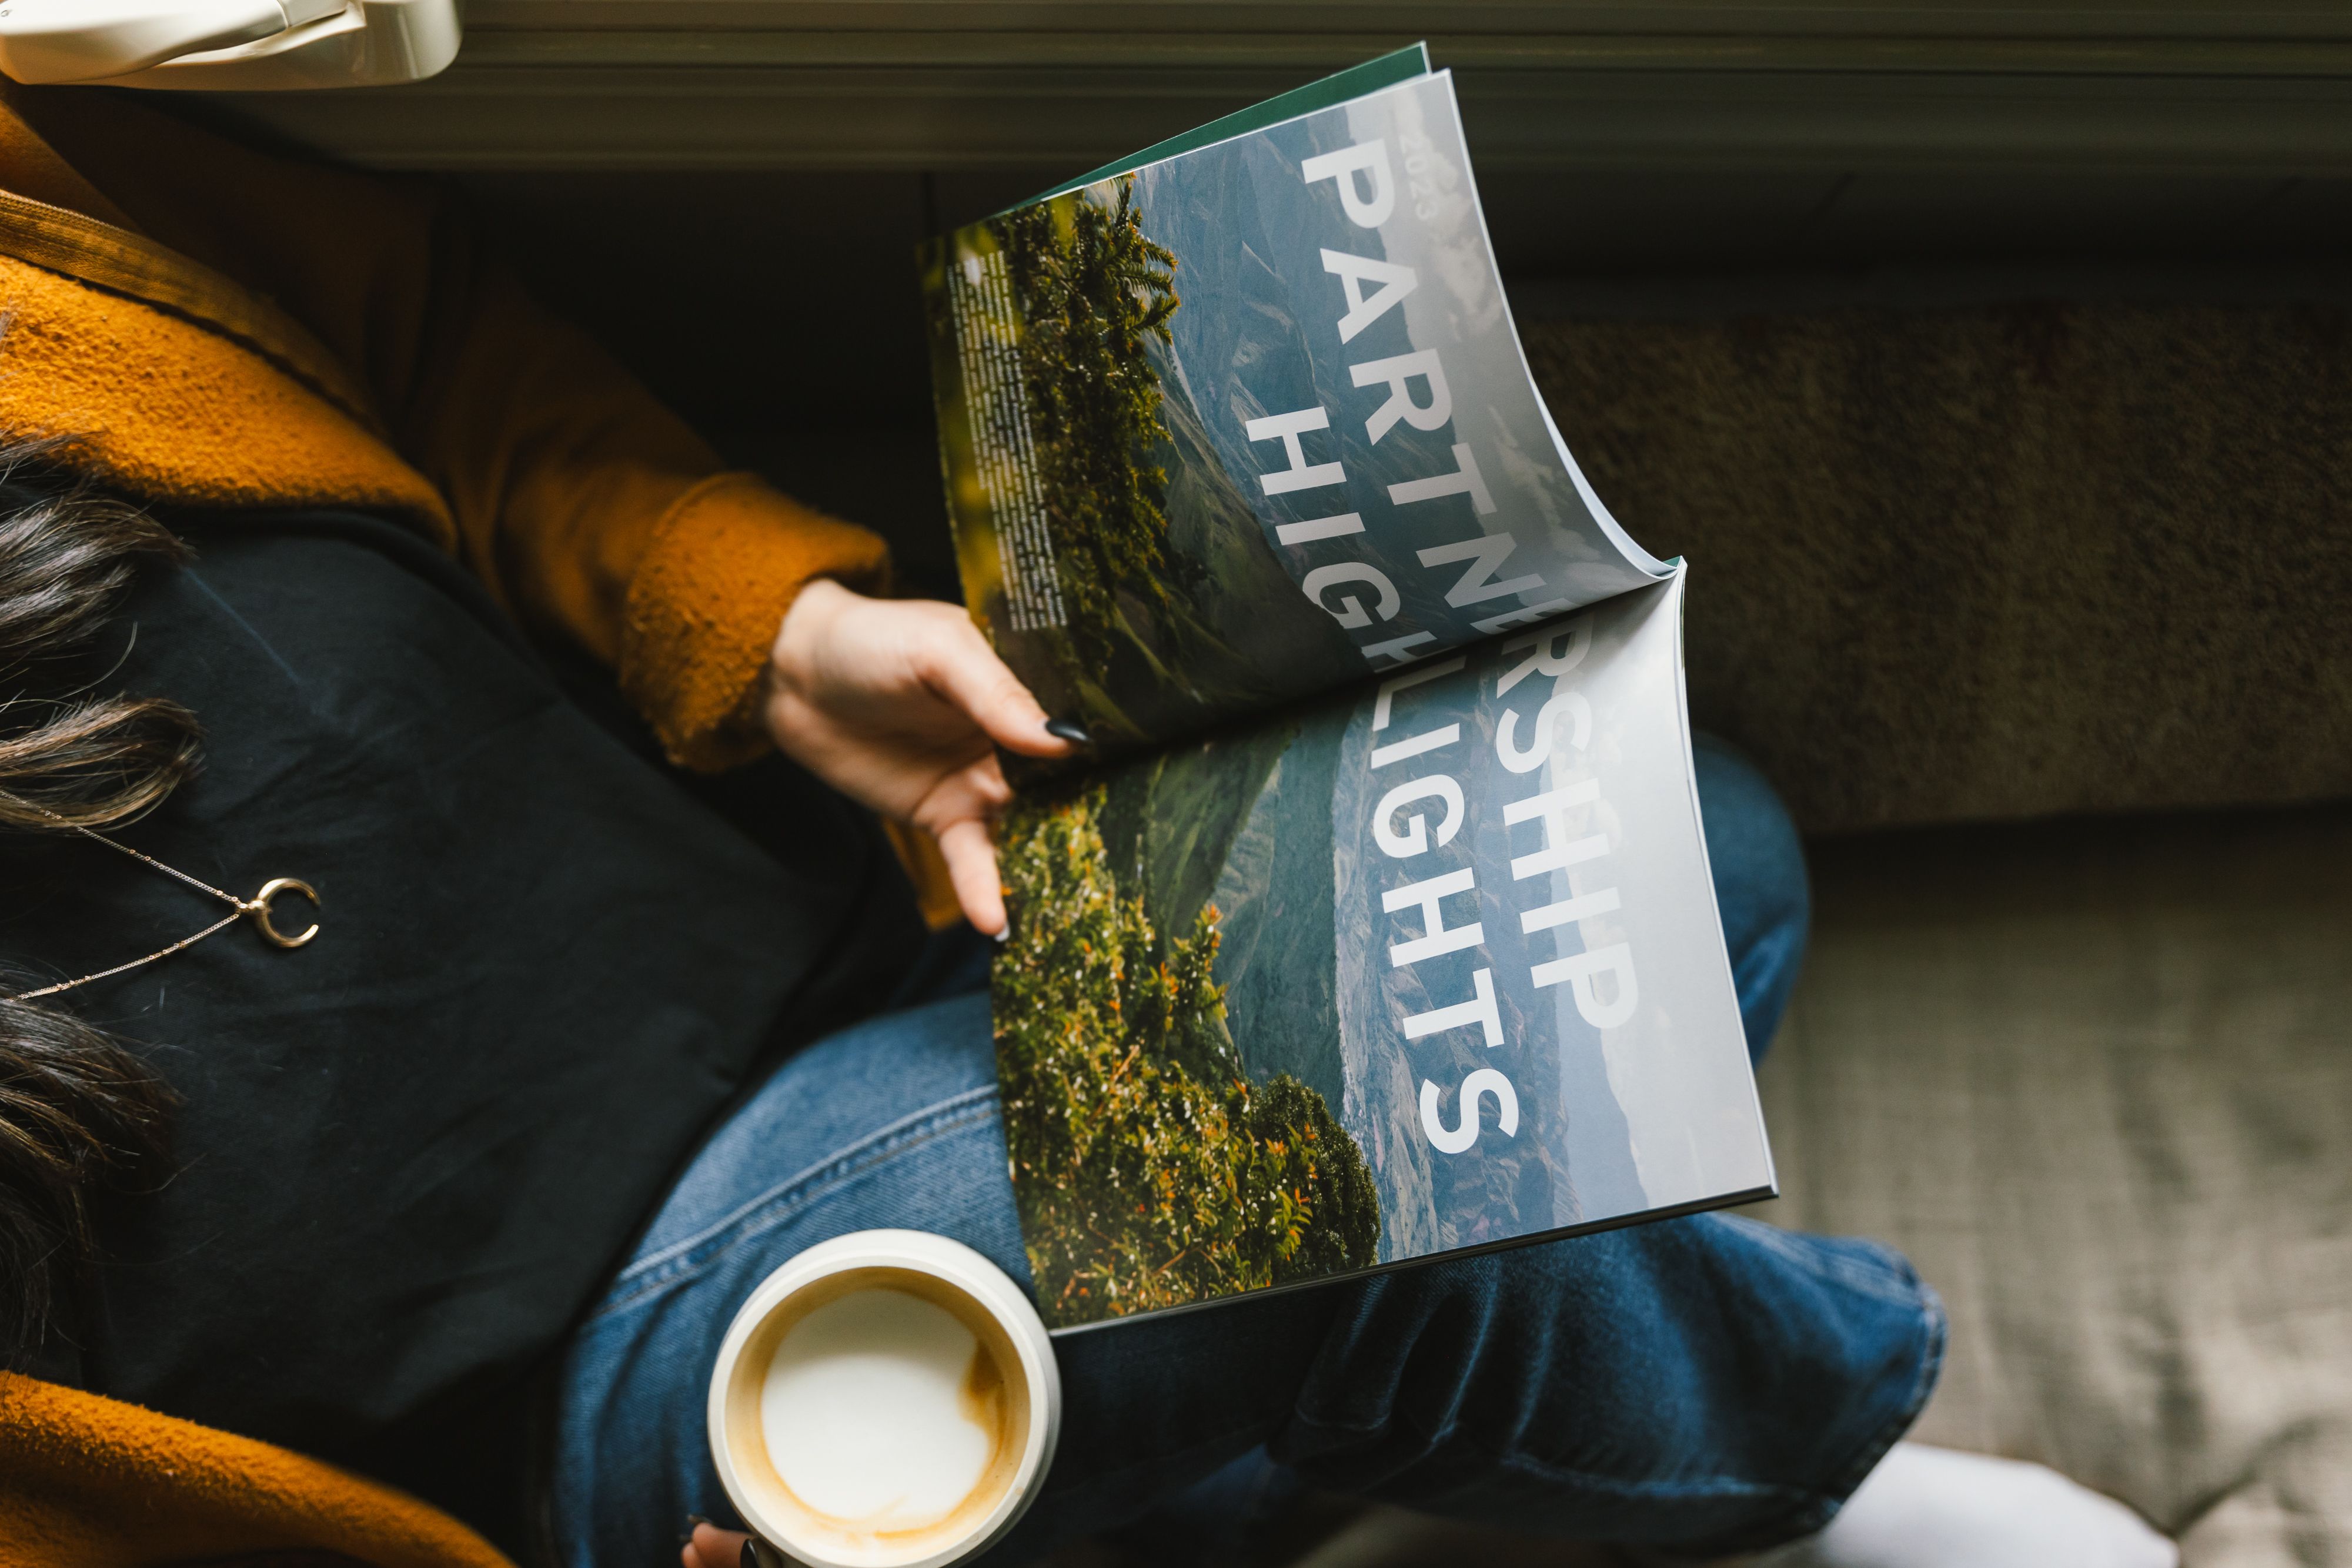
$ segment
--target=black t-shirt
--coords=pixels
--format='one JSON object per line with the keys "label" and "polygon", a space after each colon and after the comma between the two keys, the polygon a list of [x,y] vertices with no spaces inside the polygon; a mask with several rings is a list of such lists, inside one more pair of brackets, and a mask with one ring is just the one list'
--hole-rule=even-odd
{"label": "black t-shirt", "polygon": [[[567,694],[469,576],[406,529],[359,515],[303,513],[191,523],[194,565],[144,571],[86,673],[97,688],[176,698],[206,727],[204,770],[152,816],[114,836],[239,896],[280,875],[320,890],[321,935],[296,952],[270,947],[242,920],[180,956],[71,994],[68,1003],[133,1042],[182,1097],[170,1179],[100,1207],[104,1265],[72,1306],[81,1382],[92,1390],[303,1450],[397,1482],[514,1541],[521,1420],[561,1344],[705,1133],[776,1054],[879,1005],[921,941],[906,885],[871,818],[779,759],[711,787],[686,782]],[[121,963],[211,923],[224,907],[89,840],[56,835],[9,841],[0,956],[45,981]],[[299,932],[312,912],[298,896],[279,903],[280,927]]]}

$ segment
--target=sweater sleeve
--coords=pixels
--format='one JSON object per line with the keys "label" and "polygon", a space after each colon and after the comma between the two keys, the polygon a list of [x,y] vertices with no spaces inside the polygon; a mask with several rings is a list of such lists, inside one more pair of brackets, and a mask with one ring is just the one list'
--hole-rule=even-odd
{"label": "sweater sleeve", "polygon": [[505,1555],[460,1522],[424,1502],[291,1451],[80,1391],[0,1370],[0,1564],[75,1563],[84,1568],[131,1568],[195,1561],[354,1563],[379,1568],[513,1568]]}
{"label": "sweater sleeve", "polygon": [[796,504],[752,475],[727,471],[708,447],[577,330],[543,314],[499,268],[481,264],[467,280],[468,304],[433,324],[440,363],[427,371],[397,433],[404,448],[448,499],[466,560],[508,598],[535,633],[571,643],[616,671],[621,687],[678,762],[710,769],[747,759],[765,746],[754,708],[760,676],[783,614],[806,581],[827,575],[870,592],[887,586],[887,553],[877,536]]}
{"label": "sweater sleeve", "polygon": [[83,183],[90,215],[135,228],[275,302],[352,370],[372,398],[383,437],[446,499],[457,551],[538,639],[583,653],[608,667],[677,760],[707,768],[754,756],[763,743],[751,718],[764,656],[799,587],[822,575],[877,591],[887,577],[887,551],[876,535],[803,507],[748,474],[730,473],[713,452],[581,331],[539,308],[481,242],[462,205],[444,187],[275,156],[211,134],[122,95],[9,88],[6,101]]}

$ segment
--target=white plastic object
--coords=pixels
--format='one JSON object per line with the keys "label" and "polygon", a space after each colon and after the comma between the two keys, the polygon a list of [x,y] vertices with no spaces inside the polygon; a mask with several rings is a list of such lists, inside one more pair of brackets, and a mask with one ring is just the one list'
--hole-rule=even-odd
{"label": "white plastic object", "polygon": [[267,90],[394,84],[432,77],[453,60],[463,35],[457,0],[0,0],[0,72],[26,83],[95,82],[141,88]]}

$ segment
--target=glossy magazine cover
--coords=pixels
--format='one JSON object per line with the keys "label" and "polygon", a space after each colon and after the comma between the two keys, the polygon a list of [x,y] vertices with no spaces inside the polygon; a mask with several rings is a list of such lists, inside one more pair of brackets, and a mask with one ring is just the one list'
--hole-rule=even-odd
{"label": "glossy magazine cover", "polygon": [[1448,76],[1419,73],[1046,196],[932,243],[923,258],[950,507],[971,612],[1017,674],[1095,740],[1078,766],[1030,777],[998,836],[1013,925],[992,983],[1008,1145],[1040,1306],[1058,1329],[1768,1194],[1773,1182],[1706,863],[1680,685],[1683,573],[1627,539],[1578,472],[1528,378],[1479,217]]}

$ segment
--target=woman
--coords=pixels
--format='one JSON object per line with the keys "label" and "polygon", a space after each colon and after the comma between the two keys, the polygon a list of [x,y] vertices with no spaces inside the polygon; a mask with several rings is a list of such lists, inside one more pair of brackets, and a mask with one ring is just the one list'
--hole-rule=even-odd
{"label": "woman", "polygon": [[[976,962],[1003,921],[986,826],[1007,796],[992,748],[1057,756],[1042,714],[954,607],[886,600],[879,544],[719,465],[583,340],[532,312],[429,193],[259,157],[103,96],[13,92],[0,133],[0,277],[10,310],[0,423],[18,437],[0,493],[0,653],[22,690],[0,751],[14,897],[0,943],[26,977],[0,1006],[0,1239],[21,1362],[44,1376],[300,1449],[415,1490],[522,1551],[574,1565],[667,1556],[686,1513],[720,1511],[699,1425],[709,1354],[748,1286],[800,1247],[855,1228],[904,1224],[959,1236],[1021,1274]],[[1493,1523],[1706,1553],[1761,1548],[1821,1531],[1927,1399],[1942,1337],[1934,1298],[1891,1253],[1707,1216],[1125,1326],[1059,1347],[1069,1403],[1060,1459],[1002,1561],[1129,1518],[1234,1462]],[[1769,790],[1734,758],[1706,751],[1700,782],[1752,1050],[1769,1038],[1802,946],[1802,863]],[[893,837],[919,873],[943,866],[968,932],[927,939]],[[1890,1465],[1895,1518],[1936,1521],[1949,1468]],[[2029,1519],[2043,1542],[2095,1505],[2065,1490]],[[730,1563],[740,1542],[706,1526],[686,1560]]]}

